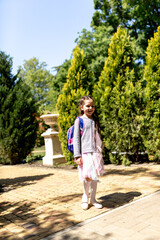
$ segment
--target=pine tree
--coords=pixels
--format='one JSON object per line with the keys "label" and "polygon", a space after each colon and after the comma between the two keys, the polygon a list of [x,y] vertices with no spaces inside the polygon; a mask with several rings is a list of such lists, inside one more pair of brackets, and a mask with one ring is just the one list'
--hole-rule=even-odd
{"label": "pine tree", "polygon": [[0,52],[0,154],[0,162],[6,164],[13,164],[20,163],[31,151],[35,144],[36,136],[36,132],[38,128],[38,124],[35,117],[37,110],[36,104],[29,87],[18,78],[17,75],[13,76],[11,72],[12,68],[12,59],[7,55],[3,52]]}
{"label": "pine tree", "polygon": [[92,92],[92,80],[93,74],[89,71],[87,62],[85,58],[85,56],[82,50],[81,51],[77,45],[73,53],[73,58],[71,61],[71,66],[68,71],[67,81],[64,86],[62,92],[62,93],[59,97],[57,103],[57,108],[59,113],[58,124],[60,129],[59,132],[59,136],[61,143],[63,153],[65,157],[68,162],[73,163],[73,154],[69,153],[67,149],[67,131],[69,127],[73,125],[76,118],[79,114],[79,101],[81,97]]}
{"label": "pine tree", "polygon": [[145,114],[146,120],[146,129],[148,130],[145,143],[146,145],[148,154],[152,156],[154,160],[159,160],[160,162],[160,27],[158,27],[158,29],[153,38],[150,39],[149,42],[146,54],[146,63],[144,71],[144,80],[146,83],[145,95],[146,101],[146,116]]}
{"label": "pine tree", "polygon": [[[105,63],[105,65],[99,80],[98,86],[95,86],[94,95],[95,101],[97,104],[97,109],[99,113],[101,123],[102,131],[102,135],[105,147],[110,154],[110,160],[115,163],[119,163],[121,160],[125,164],[129,164],[129,161],[127,157],[130,152],[134,154],[137,160],[138,158],[138,151],[143,149],[142,137],[143,121],[143,101],[142,103],[143,95],[143,90],[140,82],[135,79],[135,75],[134,68],[135,67],[134,58],[133,47],[130,39],[127,34],[126,30],[119,27],[117,31],[113,36],[111,42],[108,52],[108,57]],[[127,154],[120,157],[120,156],[123,151]],[[111,152],[116,153],[112,156]]]}

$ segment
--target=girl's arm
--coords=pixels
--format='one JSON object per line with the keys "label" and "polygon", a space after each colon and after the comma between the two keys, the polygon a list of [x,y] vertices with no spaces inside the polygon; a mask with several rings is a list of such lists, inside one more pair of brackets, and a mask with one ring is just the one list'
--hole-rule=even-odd
{"label": "girl's arm", "polygon": [[79,120],[78,117],[75,121],[74,128],[74,134],[73,141],[74,153],[74,157],[77,158],[81,157],[81,143],[80,128]]}

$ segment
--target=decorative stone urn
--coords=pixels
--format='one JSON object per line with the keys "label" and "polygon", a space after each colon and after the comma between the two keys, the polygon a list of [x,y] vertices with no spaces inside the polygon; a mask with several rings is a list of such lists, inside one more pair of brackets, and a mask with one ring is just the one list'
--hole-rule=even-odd
{"label": "decorative stone urn", "polygon": [[53,166],[54,165],[62,163],[65,163],[66,161],[63,155],[62,156],[62,151],[61,146],[58,135],[58,131],[56,130],[57,126],[57,119],[59,114],[45,114],[47,115],[42,115],[41,117],[47,125],[51,126],[50,127],[48,130],[41,135],[44,137],[45,145],[45,155],[43,158],[43,165]]}

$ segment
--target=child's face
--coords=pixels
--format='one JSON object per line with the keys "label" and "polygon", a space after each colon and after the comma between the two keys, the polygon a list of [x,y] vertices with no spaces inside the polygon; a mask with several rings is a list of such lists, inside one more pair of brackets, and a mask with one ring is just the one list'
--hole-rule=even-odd
{"label": "child's face", "polygon": [[81,111],[82,109],[84,113],[88,118],[92,118],[92,114],[94,113],[95,109],[94,103],[92,99],[89,99],[84,101],[84,105],[81,106]]}

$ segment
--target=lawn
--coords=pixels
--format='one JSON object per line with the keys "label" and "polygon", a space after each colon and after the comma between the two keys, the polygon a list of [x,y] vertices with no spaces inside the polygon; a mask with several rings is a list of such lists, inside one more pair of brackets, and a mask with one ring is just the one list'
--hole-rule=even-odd
{"label": "lawn", "polygon": [[45,145],[44,145],[40,147],[35,147],[32,152],[33,153],[39,153],[37,152],[41,153],[44,152],[45,154]]}

